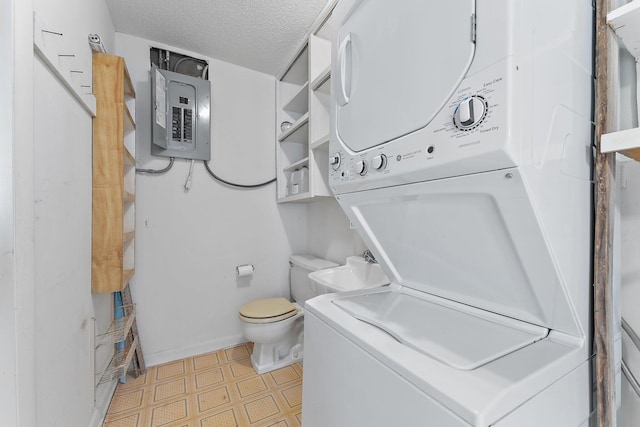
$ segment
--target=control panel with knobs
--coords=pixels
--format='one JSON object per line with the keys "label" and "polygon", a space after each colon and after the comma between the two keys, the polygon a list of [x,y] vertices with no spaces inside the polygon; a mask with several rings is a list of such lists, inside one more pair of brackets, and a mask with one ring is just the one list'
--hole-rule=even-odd
{"label": "control panel with knobs", "polygon": [[471,130],[478,126],[485,119],[488,110],[487,103],[483,96],[475,95],[463,100],[454,111],[453,120],[454,125],[459,129],[465,131]]}

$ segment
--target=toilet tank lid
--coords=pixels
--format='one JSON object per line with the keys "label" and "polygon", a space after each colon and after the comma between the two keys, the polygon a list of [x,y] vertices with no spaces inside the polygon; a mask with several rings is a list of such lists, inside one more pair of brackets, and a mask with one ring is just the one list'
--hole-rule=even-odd
{"label": "toilet tank lid", "polygon": [[288,259],[293,265],[298,266],[307,270],[311,271],[315,271],[339,266],[339,264],[323,259],[315,257],[311,255],[293,255]]}

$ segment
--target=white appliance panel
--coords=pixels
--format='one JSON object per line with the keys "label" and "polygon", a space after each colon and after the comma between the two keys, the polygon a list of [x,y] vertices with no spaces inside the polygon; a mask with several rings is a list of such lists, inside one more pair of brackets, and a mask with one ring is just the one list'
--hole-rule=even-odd
{"label": "white appliance panel", "polygon": [[[336,119],[337,135],[344,144],[356,152],[387,142],[426,126],[443,107],[459,84],[470,66],[475,49],[472,20],[476,0],[437,1],[407,1],[369,0],[365,1],[344,1],[339,3],[333,13],[334,24],[339,30],[333,45],[332,91],[337,98]],[[402,14],[396,13],[400,6],[403,10]]]}
{"label": "white appliance panel", "polygon": [[[551,332],[547,337],[472,370],[459,370],[406,346],[377,327],[359,320],[339,308],[333,301],[338,297],[334,294],[326,294],[308,301],[305,314],[305,380],[303,384],[303,426],[323,426],[375,427],[391,425],[440,427],[450,425],[442,421],[443,407],[474,427],[488,427],[527,404],[534,395],[544,395],[578,366],[586,364],[587,368],[580,371],[581,376],[588,370],[588,349],[583,341],[573,339]],[[533,405],[540,410],[531,412],[530,425],[550,427],[575,427],[580,424],[562,424],[568,417],[550,417],[541,411],[572,413],[571,419],[588,417],[588,405],[570,406],[577,398],[589,397],[590,391],[584,381],[572,379],[562,389],[566,392],[560,396],[553,390],[554,401],[546,406]],[[411,397],[405,407],[405,393],[397,393],[397,385],[406,381],[416,387],[403,389],[420,395]],[[417,402],[424,394],[442,406]],[[350,292],[348,296],[369,295],[376,291],[363,290]],[[416,297],[437,302],[438,298],[412,291]],[[428,321],[432,315],[423,312],[414,322]],[[405,292],[406,288],[390,285],[393,292]],[[390,423],[388,416],[398,417],[396,422]],[[350,423],[341,421],[343,414]],[[369,363],[373,359],[381,363]]]}
{"label": "white appliance panel", "polygon": [[517,168],[506,170],[346,194],[337,197],[339,203],[379,262],[392,282],[434,295],[576,336],[580,335],[581,331],[575,320],[573,309],[537,219],[526,188]]}
{"label": "white appliance panel", "polygon": [[[351,147],[344,144],[337,132],[334,118],[331,124],[330,155],[340,157],[340,165],[329,168],[329,183],[335,194],[461,175],[517,166],[519,157],[516,149],[522,142],[522,131],[528,112],[521,104],[517,109],[514,88],[518,80],[514,74],[516,66],[512,58],[506,58],[464,80],[437,115],[426,127],[405,135],[398,134],[394,141],[359,152],[354,152]],[[452,119],[461,102],[474,96],[482,98],[487,105],[481,122],[473,128],[464,130],[457,128]],[[387,160],[382,167],[376,168],[376,156],[383,156]],[[363,121],[366,126],[376,126],[382,119]],[[357,168],[361,161],[367,166],[364,172]],[[404,114],[404,108],[395,107],[398,112]],[[337,106],[331,114],[336,114]],[[332,92],[332,97],[338,96]]]}
{"label": "white appliance panel", "polygon": [[[304,370],[303,397],[305,402],[313,401],[314,405],[304,405],[302,424],[306,427],[366,427],[413,426],[427,425],[441,427],[471,427],[464,420],[371,355],[356,347],[344,337],[325,327],[313,316],[306,316],[305,321],[305,349],[314,349],[305,353],[305,365],[308,363],[326,366],[328,370]],[[338,377],[341,384],[334,383]],[[309,388],[307,384],[315,384]]]}

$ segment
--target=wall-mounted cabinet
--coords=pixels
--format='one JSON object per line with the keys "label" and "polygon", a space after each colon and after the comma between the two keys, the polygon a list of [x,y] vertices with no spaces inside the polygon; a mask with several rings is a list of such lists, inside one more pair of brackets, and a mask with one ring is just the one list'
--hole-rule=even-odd
{"label": "wall-mounted cabinet", "polygon": [[325,13],[307,39],[300,45],[298,53],[277,82],[277,117],[276,124],[277,144],[277,194],[278,202],[309,201],[332,195],[328,185],[329,93],[331,50],[331,13]]}
{"label": "wall-mounted cabinet", "polygon": [[93,121],[93,187],[92,264],[92,292],[97,293],[121,291],[134,274],[135,206],[135,92],[123,58],[112,55],[99,53],[93,55],[93,87],[96,98],[96,116]]}

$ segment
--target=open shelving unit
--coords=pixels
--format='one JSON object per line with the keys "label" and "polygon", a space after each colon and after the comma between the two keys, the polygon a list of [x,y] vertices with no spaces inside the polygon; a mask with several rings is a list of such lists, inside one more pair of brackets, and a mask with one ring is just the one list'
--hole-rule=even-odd
{"label": "open shelving unit", "polygon": [[[635,0],[609,12],[606,17],[607,23],[624,46],[635,59],[637,63],[640,59],[640,1]],[[600,151],[603,153],[610,153],[617,152],[637,161],[640,161],[640,128],[636,128],[614,132],[604,133],[601,138]]]}
{"label": "open shelving unit", "polygon": [[135,123],[135,91],[123,57],[96,52],[93,56],[93,85],[96,101],[96,114],[93,121],[92,240],[92,293],[107,293],[120,292],[123,303],[113,313],[114,319],[106,331],[96,335],[95,352],[112,345],[112,356],[108,367],[96,368],[95,387],[124,375],[133,361],[135,376],[146,370],[137,331],[135,307],[132,302],[129,283],[135,272]]}
{"label": "open shelving unit", "polygon": [[[277,115],[276,119],[277,149],[277,202],[308,202],[332,195],[328,183],[329,99],[331,50],[331,11],[334,4],[330,4],[317,20],[309,34],[299,46],[292,60],[287,65],[277,79]],[[290,126],[283,131],[282,122],[289,122]]]}
{"label": "open shelving unit", "polygon": [[103,293],[121,291],[128,283],[134,273],[135,213],[135,92],[123,58],[107,54],[99,53],[93,55],[93,83],[97,104],[97,111],[94,119],[93,180],[92,281],[92,293]]}

